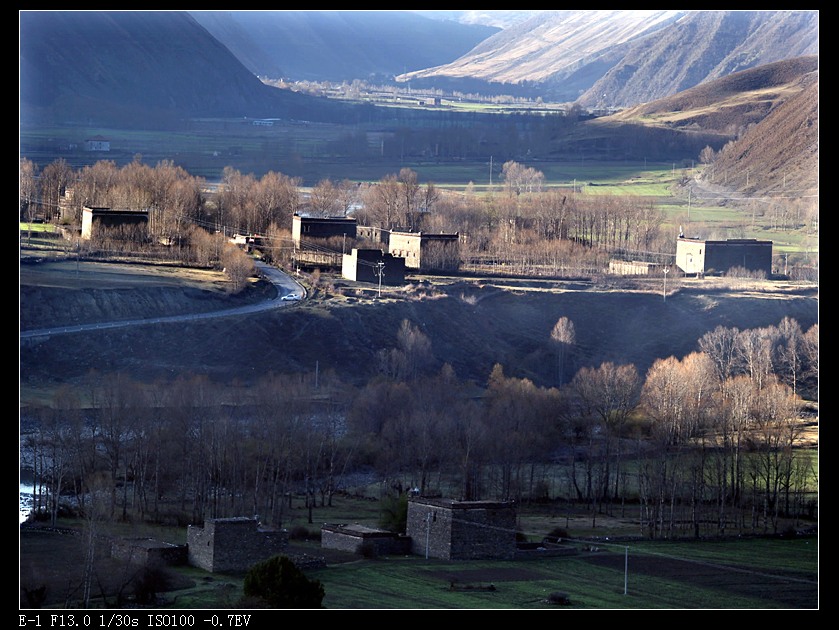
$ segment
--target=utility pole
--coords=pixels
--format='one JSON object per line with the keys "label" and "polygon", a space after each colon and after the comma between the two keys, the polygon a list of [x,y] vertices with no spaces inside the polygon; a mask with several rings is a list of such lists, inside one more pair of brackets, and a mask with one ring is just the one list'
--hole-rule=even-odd
{"label": "utility pole", "polygon": [[666,281],[667,275],[669,271],[669,267],[665,266],[663,270],[664,276],[663,297],[663,301],[666,301]]}
{"label": "utility pole", "polygon": [[378,297],[381,298],[381,292],[382,278],[384,274],[383,270],[384,268],[384,262],[380,260],[377,264],[377,269],[376,273],[378,276]]}
{"label": "utility pole", "polygon": [[627,593],[628,575],[628,547],[626,547],[625,550],[625,566],[624,589],[624,595],[628,594]]}
{"label": "utility pole", "polygon": [[688,220],[688,224],[690,221],[691,199],[692,197],[692,188],[689,187],[689,191],[688,210],[687,218]]}
{"label": "utility pole", "polygon": [[426,535],[426,548],[425,559],[427,560],[429,557],[430,535],[430,530],[432,515],[431,511],[426,514],[426,526],[427,530]]}

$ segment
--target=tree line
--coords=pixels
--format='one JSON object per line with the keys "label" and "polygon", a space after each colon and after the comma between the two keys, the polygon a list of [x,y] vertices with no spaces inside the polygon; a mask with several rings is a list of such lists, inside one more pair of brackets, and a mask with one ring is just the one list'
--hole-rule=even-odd
{"label": "tree line", "polygon": [[554,275],[577,275],[606,267],[610,255],[616,251],[659,261],[674,255],[674,239],[660,232],[664,216],[650,198],[580,195],[573,189],[546,189],[542,172],[511,160],[503,165],[501,184],[487,193],[476,193],[472,185],[463,192],[443,191],[432,182],[420,183],[415,172],[406,167],[373,183],[323,180],[305,191],[299,179],[271,171],[259,178],[227,167],[217,188],[168,161],[149,167],[138,158],[122,168],[107,160],[75,170],[60,159],[39,170],[29,159],[20,160],[20,220],[40,219],[69,226],[80,226],[83,206],[144,210],[149,212],[148,232],[142,242],[122,235],[123,246],[160,250],[188,262],[192,243],[202,238],[198,231],[229,236],[236,234],[263,236],[266,256],[281,262],[289,247],[293,214],[303,211],[314,216],[356,217],[359,225],[398,230],[458,233],[462,236],[462,263],[492,264],[518,274],[535,269]]}
{"label": "tree line", "polygon": [[442,494],[468,500],[562,501],[588,507],[592,516],[638,514],[644,533],[653,538],[777,531],[781,517],[805,519],[815,516],[818,478],[810,452],[801,448],[803,393],[815,390],[818,377],[818,324],[803,332],[794,319],[786,318],[776,326],[745,330],[720,326],[699,339],[696,350],[685,357],[658,359],[643,376],[632,364],[574,368],[576,351],[572,321],[559,321],[547,343],[557,356],[557,384],[541,387],[526,378],[509,377],[498,363],[480,386],[458,379],[450,365],[436,363],[429,338],[412,322],[404,319],[389,348],[379,350],[379,374],[364,385],[350,385],[333,374],[266,374],[251,388],[219,387],[204,376],[188,374],[146,385],[118,373],[90,373],[83,387],[62,386],[47,405],[31,411],[34,430],[23,435],[22,456],[35,469],[35,510],[55,521],[63,497],[71,495],[82,514],[100,509],[102,518],[186,524],[209,518],[258,513],[265,523],[282,527],[296,501],[310,509],[331,504],[336,492],[352,492],[349,473],[372,470],[384,493],[416,487],[424,495]]}

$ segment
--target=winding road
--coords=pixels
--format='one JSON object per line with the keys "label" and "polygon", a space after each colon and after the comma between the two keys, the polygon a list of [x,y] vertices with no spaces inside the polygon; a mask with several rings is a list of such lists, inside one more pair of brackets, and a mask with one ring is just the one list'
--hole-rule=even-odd
{"label": "winding road", "polygon": [[277,288],[277,297],[267,301],[240,307],[210,312],[153,318],[140,319],[88,324],[21,331],[20,336],[21,340],[87,331],[119,328],[129,326],[180,322],[222,317],[260,312],[281,307],[290,303],[282,299],[288,295],[294,295],[301,299],[305,297],[305,290],[299,283],[286,273],[261,261],[255,261],[256,268],[260,274]]}

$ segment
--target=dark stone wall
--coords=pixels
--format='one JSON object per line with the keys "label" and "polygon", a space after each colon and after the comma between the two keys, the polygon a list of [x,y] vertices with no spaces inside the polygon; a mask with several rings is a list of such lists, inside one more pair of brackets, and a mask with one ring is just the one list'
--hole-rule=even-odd
{"label": "dark stone wall", "polygon": [[383,535],[371,535],[347,533],[327,528],[321,528],[321,544],[322,548],[334,549],[354,553],[363,553],[363,547],[369,545],[375,555],[402,555],[410,553],[411,547],[411,542],[409,538],[395,533]]}
{"label": "dark stone wall", "polygon": [[719,243],[707,242],[706,246],[705,261],[705,270],[707,274],[723,274],[733,268],[742,267],[750,271],[760,271],[765,272],[767,279],[772,273],[772,244],[760,242],[750,243]]}
{"label": "dark stone wall", "polygon": [[186,564],[188,555],[187,545],[178,545],[163,543],[157,543],[146,539],[141,541],[131,540],[122,540],[114,541],[111,546],[111,557],[140,565],[179,565]]}
{"label": "dark stone wall", "polygon": [[190,526],[187,533],[188,554],[189,564],[213,572],[241,572],[246,571],[255,564],[266,560],[285,551],[288,546],[288,533],[284,531],[259,529],[258,523],[255,519],[241,518],[206,520],[204,527]]}
{"label": "dark stone wall", "polygon": [[408,520],[406,532],[411,539],[411,553],[446,560],[491,558],[512,559],[516,552],[515,532],[516,522],[516,511],[513,504],[486,502],[438,502],[426,503],[410,500],[408,508]]}

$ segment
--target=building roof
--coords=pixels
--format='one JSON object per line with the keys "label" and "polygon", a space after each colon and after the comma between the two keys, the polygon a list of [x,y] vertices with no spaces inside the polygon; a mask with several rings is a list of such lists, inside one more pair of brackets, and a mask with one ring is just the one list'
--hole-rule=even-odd
{"label": "building roof", "polygon": [[772,240],[767,240],[751,238],[725,239],[724,240],[718,239],[705,239],[697,238],[679,237],[679,241],[698,243],[729,244],[733,245],[740,244],[772,244]]}
{"label": "building roof", "polygon": [[451,499],[415,497],[417,498],[410,498],[409,502],[450,509],[487,509],[512,507],[514,503],[510,501],[463,501]]}

